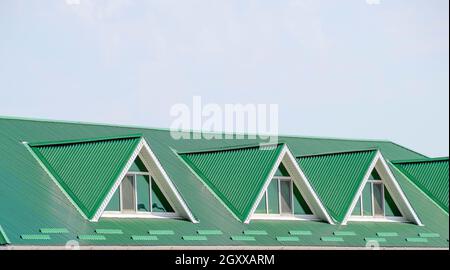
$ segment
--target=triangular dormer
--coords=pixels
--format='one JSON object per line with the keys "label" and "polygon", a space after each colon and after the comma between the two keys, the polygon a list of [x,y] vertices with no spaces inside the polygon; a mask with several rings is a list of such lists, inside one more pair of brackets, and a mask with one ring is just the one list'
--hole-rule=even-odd
{"label": "triangular dormer", "polygon": [[390,170],[386,162],[378,150],[362,182],[347,214],[342,224],[345,224],[349,221],[367,221],[390,222],[409,222],[422,225],[416,214]]}
{"label": "triangular dormer", "polygon": [[122,180],[119,186],[115,191],[101,217],[108,217],[127,218],[131,217],[150,218],[180,218],[180,216],[174,209],[174,208],[169,201],[168,197],[158,184],[155,178],[138,155],[125,176]]}
{"label": "triangular dormer", "polygon": [[[100,217],[107,217],[109,214],[103,215],[105,208],[116,209],[118,197],[121,209],[131,210],[136,202],[136,209],[150,208],[151,203],[155,205],[150,212],[163,212],[161,208],[169,214],[161,214],[149,216],[136,215],[132,217],[178,217],[197,222],[165,171],[144,138],[139,135],[128,135],[128,136],[39,143],[28,144],[30,150],[44,169],[69,200],[84,217],[91,221],[98,221]],[[148,196],[157,195],[151,202],[146,203],[143,191],[140,197],[135,186],[145,186],[146,182],[149,188]],[[120,201],[120,192],[115,192],[124,188],[124,200]]]}
{"label": "triangular dormer", "polygon": [[[278,207],[279,212],[289,212],[289,215],[270,215],[269,219],[318,219],[333,224],[332,220],[295,160],[293,155],[285,144],[261,145],[237,147],[222,149],[215,149],[197,152],[180,153],[181,157],[192,171],[219,200],[236,218],[245,223],[249,223],[253,219],[266,218],[259,213],[258,206],[269,189],[273,179],[283,179],[280,189],[293,199],[299,198],[291,202]],[[289,210],[296,211],[296,215]]]}
{"label": "triangular dormer", "polygon": [[319,218],[313,214],[309,205],[305,200],[298,187],[283,164],[281,163],[278,168],[269,185],[265,191],[251,219],[271,219],[314,220],[318,220]]}

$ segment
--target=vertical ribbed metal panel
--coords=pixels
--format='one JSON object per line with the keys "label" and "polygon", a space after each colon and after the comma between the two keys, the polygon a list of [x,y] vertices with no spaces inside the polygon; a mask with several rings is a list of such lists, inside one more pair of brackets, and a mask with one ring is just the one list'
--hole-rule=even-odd
{"label": "vertical ribbed metal panel", "polygon": [[376,150],[369,150],[367,151],[349,152],[337,153],[309,156],[297,158],[300,166],[313,187],[332,217],[340,223],[345,216],[367,171],[376,154]]}
{"label": "vertical ribbed metal panel", "polygon": [[84,213],[88,218],[92,218],[98,208],[105,198],[139,142],[140,137],[133,137],[131,138],[115,139],[57,144],[32,145],[31,148],[64,190]]}
{"label": "vertical ribbed metal panel", "polygon": [[248,215],[254,203],[278,157],[283,146],[279,145],[270,149],[260,149],[258,146],[238,149],[220,150],[196,153],[181,154],[182,158],[223,202],[239,219],[244,220]]}
{"label": "vertical ribbed metal panel", "polygon": [[449,211],[449,158],[443,158],[445,159],[413,161],[409,162],[405,161],[399,162],[394,162],[394,165],[424,192],[448,213]]}

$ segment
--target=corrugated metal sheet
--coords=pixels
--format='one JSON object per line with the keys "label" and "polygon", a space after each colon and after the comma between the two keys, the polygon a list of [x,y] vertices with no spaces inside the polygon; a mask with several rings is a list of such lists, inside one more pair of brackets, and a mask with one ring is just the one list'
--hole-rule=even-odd
{"label": "corrugated metal sheet", "polygon": [[[64,246],[68,240],[79,240],[80,245],[181,246],[191,245],[202,246],[240,245],[275,246],[333,246],[366,247],[365,238],[377,237],[378,232],[398,233],[398,237],[390,237],[380,246],[401,247],[448,247],[449,227],[449,216],[402,174],[392,167],[396,177],[412,206],[425,226],[421,227],[413,224],[398,223],[350,222],[342,229],[355,232],[356,236],[343,236],[344,242],[324,242],[319,239],[325,236],[333,236],[333,232],[339,230],[339,226],[313,221],[273,221],[255,220],[246,225],[235,219],[228,209],[214,196],[179,157],[175,152],[187,152],[255,144],[261,142],[253,139],[190,139],[174,140],[169,131],[165,130],[49,121],[38,121],[0,118],[0,221],[13,245],[55,245]],[[138,133],[142,134],[189,207],[200,222],[195,224],[184,220],[158,219],[100,219],[98,223],[86,221],[71,204],[61,191],[52,181],[21,142],[76,140],[86,138],[110,136],[120,136]],[[293,137],[279,137],[279,141],[286,143],[295,156],[313,154],[326,152],[378,148],[386,159],[410,159],[419,158],[423,156],[391,142]],[[40,228],[66,228],[70,233],[52,234],[50,240],[21,239],[19,235],[40,234]],[[100,241],[85,239],[77,239],[78,235],[95,235],[96,229],[122,229],[123,234],[108,234],[106,240]],[[208,236],[208,241],[187,242],[182,239],[182,235],[195,235],[200,230],[220,230],[224,234]],[[231,236],[243,236],[243,230],[264,230],[268,234],[255,236],[255,241],[232,241]],[[156,240],[148,241],[135,241],[131,236],[151,236],[148,230],[170,230],[175,233],[168,235],[158,235]],[[438,233],[440,238],[429,238],[427,243],[408,243],[405,238],[418,237],[418,233]],[[277,242],[277,237],[295,236],[299,236],[300,242]]]}
{"label": "corrugated metal sheet", "polygon": [[9,239],[8,238],[1,225],[0,226],[0,245],[5,245],[10,243]]}
{"label": "corrugated metal sheet", "polygon": [[368,150],[364,151],[335,153],[299,157],[297,160],[300,166],[329,213],[336,221],[341,222],[344,218],[368,169],[376,154],[376,150]]}
{"label": "corrugated metal sheet", "polygon": [[425,193],[443,209],[448,213],[449,211],[449,158],[448,158],[402,161],[393,161],[394,165]]}
{"label": "corrugated metal sheet", "polygon": [[34,144],[30,144],[31,148],[44,165],[59,183],[59,184],[77,205],[80,210],[90,219],[93,217],[108,193],[111,189],[115,181],[125,166],[140,140],[140,136],[139,137],[115,138],[95,140]]}
{"label": "corrugated metal sheet", "polygon": [[275,147],[262,149],[258,146],[234,149],[215,150],[204,152],[189,153],[181,154],[181,156],[185,161],[203,181],[242,222],[246,219],[260,192],[281,151],[283,145],[278,145]]}

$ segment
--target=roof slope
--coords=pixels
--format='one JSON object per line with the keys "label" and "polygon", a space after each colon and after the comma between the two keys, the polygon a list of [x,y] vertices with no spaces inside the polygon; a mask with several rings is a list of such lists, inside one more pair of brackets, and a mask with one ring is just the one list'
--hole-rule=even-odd
{"label": "roof slope", "polygon": [[281,144],[273,147],[261,148],[258,146],[201,152],[180,154],[183,159],[227,207],[242,221],[247,218],[260,192],[281,151],[283,145]]}
{"label": "roof slope", "polygon": [[416,185],[427,195],[443,209],[448,213],[449,211],[449,159],[447,156],[446,158],[426,159],[395,161],[391,162]]}
{"label": "roof slope", "polygon": [[297,158],[298,163],[330,214],[337,222],[342,222],[361,184],[368,169],[377,153],[377,150],[363,150],[363,151],[331,153],[307,156]]}
{"label": "roof slope", "polygon": [[[120,245],[139,246],[272,246],[282,248],[288,246],[310,246],[365,247],[369,238],[378,237],[379,232],[398,233],[396,237],[387,237],[379,244],[383,247],[448,247],[449,227],[449,216],[415,185],[396,169],[392,166],[396,179],[419,217],[425,226],[403,223],[349,222],[345,227],[315,221],[255,220],[247,224],[236,219],[220,200],[213,195],[190,169],[177,153],[182,153],[254,145],[266,140],[244,139],[174,139],[168,130],[56,121],[15,119],[0,117],[0,223],[6,231],[13,247],[17,245],[63,246],[70,240],[77,239],[81,245],[104,246]],[[200,222],[194,223],[184,220],[162,219],[100,219],[97,223],[83,218],[27,149],[21,141],[32,142],[54,140],[80,140],[86,138],[129,135],[127,134],[141,134],[150,147],[192,212]],[[336,139],[279,136],[279,142],[286,144],[295,157],[321,153],[378,148],[386,160],[393,160],[423,158],[420,154],[388,141]],[[160,230],[160,233],[169,230],[172,234],[163,235],[152,241],[134,240],[132,236],[149,236],[149,230]],[[206,231],[217,230],[223,234],[205,236],[206,240],[191,241],[182,237],[200,235],[201,230]],[[232,240],[232,236],[246,236],[243,230],[266,232],[267,235],[253,235],[253,241]],[[336,237],[335,232],[355,232],[354,236],[343,236],[341,241],[324,241],[322,237]],[[298,241],[282,242],[276,237],[292,237],[292,232],[311,234],[300,237]],[[102,234],[100,229],[118,229],[122,234]],[[441,236],[420,239],[419,233],[433,233]],[[49,234],[54,230],[66,232]],[[97,235],[101,240],[94,240]],[[413,241],[405,240],[410,237]]]}
{"label": "roof slope", "polygon": [[89,220],[93,217],[108,193],[111,189],[115,181],[125,166],[140,140],[140,136],[125,137],[87,140],[29,144],[32,150],[55,179],[63,190],[83,213]]}

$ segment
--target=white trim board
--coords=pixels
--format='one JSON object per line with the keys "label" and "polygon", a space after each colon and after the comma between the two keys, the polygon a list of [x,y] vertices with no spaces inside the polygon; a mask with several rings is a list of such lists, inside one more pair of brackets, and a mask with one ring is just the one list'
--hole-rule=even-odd
{"label": "white trim board", "polygon": [[[255,202],[249,214],[244,223],[248,224],[250,220],[254,219],[256,209],[258,206],[266,191],[280,164],[282,163],[285,167],[291,177],[293,182],[297,187],[301,194],[313,213],[319,220],[324,220],[331,224],[334,224],[333,220],[325,209],[325,208],[304,174],[297,163],[297,162],[287,146],[283,144],[283,148],[280,153],[273,167],[264,184],[262,189]],[[279,220],[282,220],[282,216],[278,215],[275,217],[279,217]]]}
{"label": "white trim board", "polygon": [[[142,138],[126,165],[124,169],[117,179],[109,193],[94,217],[93,221],[98,221],[99,218],[102,217],[105,209],[123,179],[128,172],[137,156],[139,156],[152,177],[160,188],[161,191],[175,211],[177,216],[185,218],[194,223],[198,223],[184,201],[174,185],[144,138]],[[143,215],[136,214],[132,217],[140,217]],[[110,212],[104,217],[111,217]]]}
{"label": "white trim board", "polygon": [[[417,215],[412,207],[406,197],[389,168],[380,151],[378,150],[372,162],[367,171],[363,180],[360,185],[356,194],[341,224],[346,225],[349,220],[355,221],[356,220],[360,220],[363,218],[355,218],[351,216],[359,198],[360,197],[365,186],[369,179],[371,173],[375,168],[380,176],[382,180],[384,185],[390,194],[394,202],[398,208],[401,213],[404,220],[414,223],[420,226],[423,226]],[[381,219],[379,218],[366,218],[362,220],[366,221],[384,221],[389,220],[385,217]]]}

